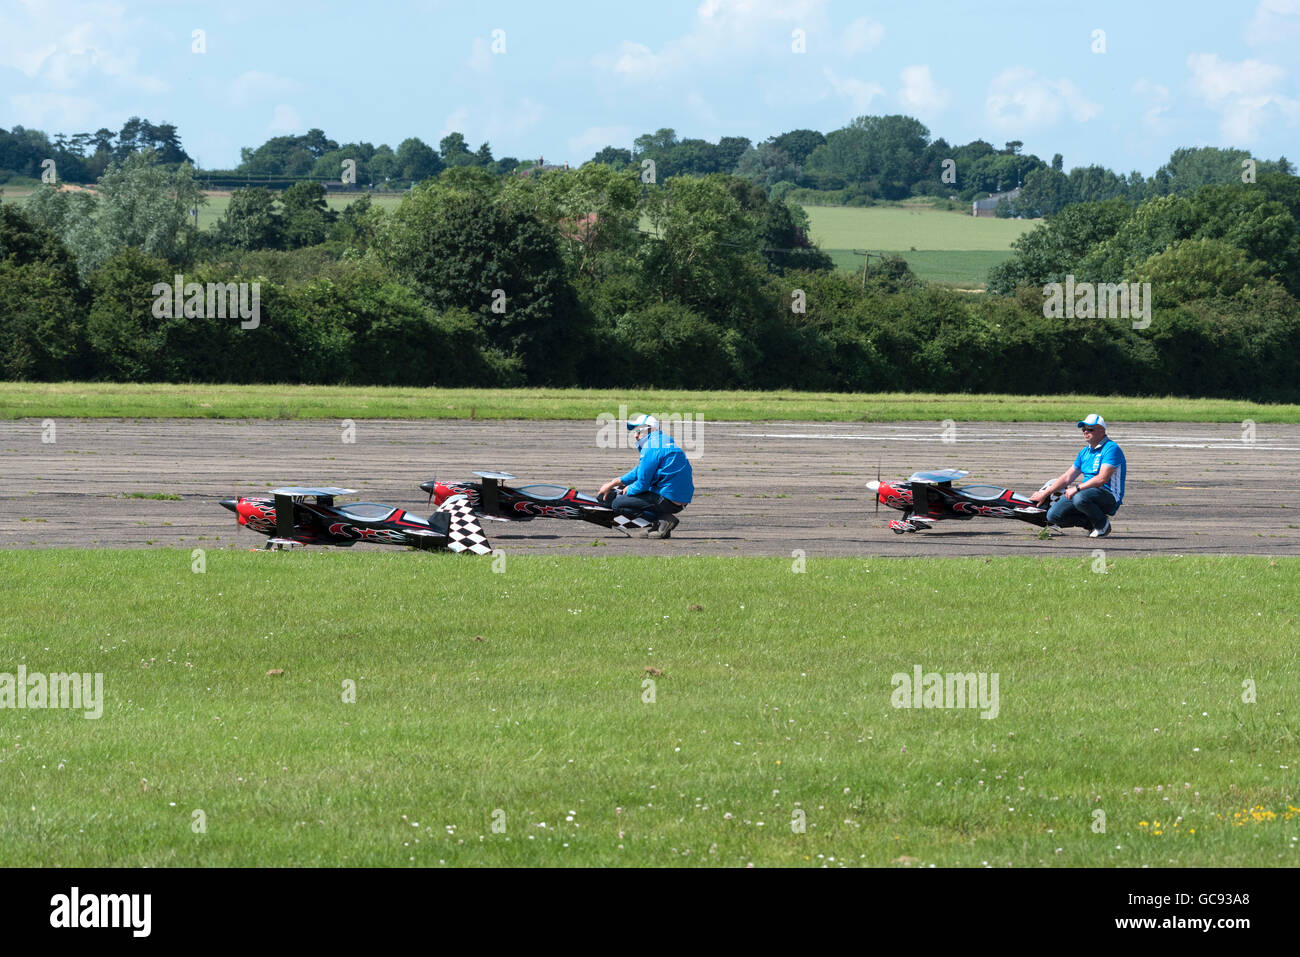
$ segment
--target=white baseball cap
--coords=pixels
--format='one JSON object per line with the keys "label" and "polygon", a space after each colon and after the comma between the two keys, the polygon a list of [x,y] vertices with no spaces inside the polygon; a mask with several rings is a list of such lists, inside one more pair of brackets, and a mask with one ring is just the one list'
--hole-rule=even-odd
{"label": "white baseball cap", "polygon": [[1085,426],[1097,426],[1105,430],[1106,423],[1103,417],[1095,413],[1087,415],[1084,419],[1077,422],[1077,427],[1082,428]]}
{"label": "white baseball cap", "polygon": [[660,424],[658,419],[652,415],[642,414],[629,418],[626,424],[627,431],[632,431],[644,427],[654,429],[660,428]]}

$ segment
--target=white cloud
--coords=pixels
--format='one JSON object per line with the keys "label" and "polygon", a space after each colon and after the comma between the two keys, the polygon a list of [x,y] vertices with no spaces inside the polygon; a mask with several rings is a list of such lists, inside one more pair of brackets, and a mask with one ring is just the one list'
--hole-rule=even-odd
{"label": "white cloud", "polygon": [[491,67],[492,54],[489,41],[481,37],[477,37],[473,40],[470,58],[465,62],[471,71],[482,74],[488,72]]}
{"label": "white cloud", "polygon": [[1166,115],[1168,111],[1171,98],[1169,89],[1162,85],[1151,82],[1144,77],[1135,82],[1130,92],[1137,98],[1147,102],[1147,108],[1143,111],[1141,121],[1144,130],[1154,135],[1161,135],[1169,132],[1173,125]]}
{"label": "white cloud", "polygon": [[1286,71],[1280,67],[1252,59],[1236,62],[1221,60],[1217,54],[1188,54],[1187,65],[1192,74],[1189,84],[1194,95],[1208,108],[1219,113],[1221,136],[1240,146],[1252,141],[1260,128],[1270,116],[1280,115],[1289,123],[1300,121],[1300,100],[1286,96],[1277,89],[1286,77]]}
{"label": "white cloud", "polygon": [[1033,127],[1056,124],[1065,114],[1076,123],[1086,122],[1100,113],[1100,106],[1088,100],[1073,82],[1065,78],[1054,80],[1039,76],[1035,70],[1023,67],[1012,67],[1005,70],[991,82],[986,100],[986,113],[990,121],[1002,131],[1022,132]]}
{"label": "white cloud", "polygon": [[129,19],[126,7],[118,3],[71,0],[59,3],[28,3],[6,5],[0,16],[0,67],[11,67],[46,89],[93,92],[107,79],[115,85],[132,92],[154,94],[166,91],[169,86],[159,77],[137,71],[139,38],[152,31],[148,20]]}
{"label": "white cloud", "polygon": [[1261,0],[1257,7],[1253,16],[1246,29],[1246,40],[1253,45],[1269,45],[1300,40],[1300,0]]}
{"label": "white cloud", "polygon": [[845,53],[850,56],[860,52],[868,51],[877,47],[883,38],[885,31],[883,25],[873,21],[866,17],[861,17],[851,22],[842,35],[842,46]]}
{"label": "white cloud", "polygon": [[546,111],[545,107],[529,97],[524,97],[513,105],[479,106],[472,111],[466,107],[458,107],[448,115],[438,136],[439,140],[452,132],[462,132],[469,148],[474,151],[483,141],[492,144],[493,155],[499,158],[510,150],[509,146],[503,147],[502,143],[516,143],[525,138],[525,134],[537,127],[541,123]]}
{"label": "white cloud", "polygon": [[598,151],[606,146],[630,148],[633,140],[642,132],[632,127],[624,125],[591,126],[579,134],[568,139],[567,144],[571,156],[576,158],[577,163],[583,162]]}
{"label": "white cloud", "polygon": [[876,97],[885,95],[885,89],[878,83],[862,81],[854,78],[838,78],[830,67],[824,67],[823,73],[835,93],[849,100],[853,105],[853,109],[860,114],[868,112],[871,103]]}
{"label": "white cloud", "polygon": [[267,130],[274,135],[296,134],[306,132],[306,125],[296,110],[288,104],[277,104],[272,111],[272,117]]}
{"label": "white cloud", "polygon": [[687,95],[686,104],[698,118],[709,124],[717,124],[717,117],[709,103],[697,92],[693,91]]}
{"label": "white cloud", "polygon": [[932,114],[941,112],[947,107],[949,100],[949,92],[936,86],[929,65],[915,65],[906,67],[900,73],[901,88],[898,97],[905,111],[914,114]]}
{"label": "white cloud", "polygon": [[245,72],[230,83],[227,92],[230,101],[238,106],[261,100],[280,99],[298,93],[303,89],[303,84],[293,79],[253,70]]}
{"label": "white cloud", "polygon": [[598,53],[590,62],[599,70],[613,73],[628,81],[666,80],[686,77],[706,68],[741,58],[752,58],[756,52],[765,50],[777,57],[792,56],[792,32],[800,28],[808,35],[818,32],[825,23],[826,0],[705,0],[698,7],[689,31],[682,36],[669,41],[656,51],[642,43],[625,41],[613,52]]}
{"label": "white cloud", "polygon": [[14,124],[39,129],[79,128],[98,121],[99,107],[91,98],[53,92],[36,93],[15,93],[8,97]]}

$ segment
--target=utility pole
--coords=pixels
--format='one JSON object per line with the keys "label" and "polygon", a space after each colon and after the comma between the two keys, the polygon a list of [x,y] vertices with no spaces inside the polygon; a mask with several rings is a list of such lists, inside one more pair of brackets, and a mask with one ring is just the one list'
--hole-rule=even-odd
{"label": "utility pole", "polygon": [[[867,276],[869,260],[872,254],[866,250],[859,250],[855,249],[851,251],[855,255],[860,255],[864,257],[864,263],[862,273],[862,288],[865,289],[865,284]],[[879,258],[879,253],[876,257]]]}

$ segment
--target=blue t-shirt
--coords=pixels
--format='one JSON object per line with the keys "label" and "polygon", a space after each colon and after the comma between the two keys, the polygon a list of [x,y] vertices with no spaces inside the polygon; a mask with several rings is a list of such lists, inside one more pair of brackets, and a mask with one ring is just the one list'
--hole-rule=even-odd
{"label": "blue t-shirt", "polygon": [[1125,484],[1126,461],[1121,448],[1108,437],[1095,450],[1086,445],[1075,458],[1074,466],[1082,475],[1081,482],[1086,482],[1097,476],[1103,465],[1114,466],[1115,470],[1103,487],[1114,497],[1117,506],[1123,502]]}

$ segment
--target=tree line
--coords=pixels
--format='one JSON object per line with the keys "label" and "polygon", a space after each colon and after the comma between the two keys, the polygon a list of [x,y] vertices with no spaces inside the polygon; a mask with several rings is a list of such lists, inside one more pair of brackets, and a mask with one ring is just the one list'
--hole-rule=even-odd
{"label": "tree line", "polygon": [[[1282,173],[1134,202],[1117,198],[1068,206],[1019,240],[1015,257],[990,276],[990,295],[969,295],[920,283],[900,258],[886,259],[863,274],[840,274],[808,239],[803,209],[747,178],[726,171],[644,180],[640,166],[599,163],[504,178],[482,164],[460,163],[419,184],[388,214],[364,197],[337,214],[325,204],[322,184],[306,182],[278,194],[259,187],[237,190],[216,229],[198,232],[188,211],[204,200],[194,170],[146,149],[109,164],[92,194],[41,186],[22,207],[0,202],[0,374],[9,379],[626,387],[1012,392],[1098,391],[1300,401],[1294,361],[1300,354],[1300,198],[1295,177]],[[1047,316],[1042,286],[1072,273],[1081,281],[1151,281],[1155,303],[1150,328],[1138,329],[1128,320]],[[203,308],[159,311],[157,289],[174,285],[258,283],[261,315],[254,329]]]}
{"label": "tree line", "polygon": [[[826,134],[810,129],[789,130],[756,144],[746,137],[724,136],[715,143],[664,128],[636,137],[631,148],[605,146],[590,160],[616,168],[653,169],[658,180],[684,175],[732,174],[761,187],[777,198],[805,204],[860,205],[925,196],[965,203],[982,196],[1021,189],[1019,197],[1000,206],[998,215],[1030,217],[1053,215],[1073,203],[1123,199],[1134,204],[1163,195],[1185,195],[1205,185],[1225,184],[1241,178],[1243,161],[1252,160],[1255,174],[1296,172],[1287,157],[1254,160],[1244,149],[1180,148],[1149,177],[1136,170],[1120,174],[1097,164],[1065,170],[1061,153],[1047,161],[1022,151],[1022,141],[1010,140],[1000,148],[980,139],[956,145],[932,136],[923,122],[905,115],[867,116]],[[316,128],[304,134],[272,137],[259,146],[241,148],[241,161],[234,169],[204,171],[205,186],[226,187],[256,183],[285,187],[302,180],[339,181],[346,161],[358,187],[404,189],[457,167],[476,167],[501,176],[545,165],[542,158],[495,157],[487,141],[474,150],[459,131],[447,134],[434,148],[418,137],[405,138],[396,148],[364,142],[338,143]],[[132,117],[117,134],[107,130],[51,138],[36,130],[0,130],[0,183],[8,174],[39,178],[43,159],[54,158],[61,179],[76,183],[94,183],[110,163],[149,148],[167,165],[189,162],[176,127]]]}

